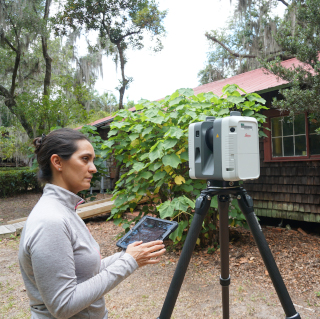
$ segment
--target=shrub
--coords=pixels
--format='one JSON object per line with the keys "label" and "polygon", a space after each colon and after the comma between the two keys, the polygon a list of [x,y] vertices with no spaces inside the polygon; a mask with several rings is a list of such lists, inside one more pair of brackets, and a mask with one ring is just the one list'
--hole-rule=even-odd
{"label": "shrub", "polygon": [[[139,207],[140,213],[137,219],[146,214],[151,213],[162,218],[168,218],[179,221],[178,229],[169,237],[176,243],[184,240],[187,234],[183,231],[188,229],[193,217],[193,212],[196,198],[206,186],[206,181],[190,179],[188,171],[188,128],[190,123],[204,121],[207,116],[224,117],[229,115],[231,110],[241,110],[243,115],[255,117],[258,121],[260,129],[266,118],[258,112],[266,107],[260,104],[266,102],[258,94],[254,93],[241,96],[237,89],[242,90],[236,85],[226,85],[223,90],[223,95],[219,97],[212,93],[202,93],[195,96],[192,89],[180,89],[163,100],[152,102],[143,99],[135,107],[138,112],[131,112],[127,110],[120,110],[110,125],[109,140],[104,142],[103,148],[115,156],[116,160],[130,169],[127,173],[123,174],[117,183],[114,193],[115,207],[110,214],[117,224],[123,223],[123,227],[128,230],[130,225],[122,221],[122,214],[128,210],[136,210],[140,200],[145,195],[150,198],[149,202]],[[213,237],[217,215],[217,200],[215,196],[211,204],[211,210],[205,220],[198,244],[213,244]],[[245,219],[234,200],[230,206],[230,224],[236,226],[244,226]],[[264,134],[261,130],[260,137]]]}
{"label": "shrub", "polygon": [[36,171],[29,168],[20,168],[17,170],[11,169],[0,170],[0,197],[4,197],[14,195],[20,193],[26,192],[29,190],[39,189],[39,185],[36,174]]}
{"label": "shrub", "polygon": [[26,170],[30,168],[28,167],[0,167],[0,171],[7,171],[22,170]]}

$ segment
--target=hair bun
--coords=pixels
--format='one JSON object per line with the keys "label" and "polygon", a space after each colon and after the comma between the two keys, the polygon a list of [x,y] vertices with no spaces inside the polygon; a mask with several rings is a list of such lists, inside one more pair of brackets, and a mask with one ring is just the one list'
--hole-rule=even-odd
{"label": "hair bun", "polygon": [[38,153],[42,144],[43,139],[42,137],[38,137],[33,140],[33,144],[35,147],[35,151],[34,151],[36,155]]}

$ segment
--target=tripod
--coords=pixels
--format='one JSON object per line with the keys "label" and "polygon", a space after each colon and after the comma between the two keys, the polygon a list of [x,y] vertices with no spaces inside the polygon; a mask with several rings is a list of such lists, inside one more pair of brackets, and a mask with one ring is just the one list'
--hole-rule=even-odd
{"label": "tripod", "polygon": [[160,315],[157,319],[170,319],[172,313],[192,255],[196,242],[201,230],[204,219],[210,207],[211,200],[214,195],[218,196],[219,223],[221,270],[220,283],[222,287],[222,305],[223,319],[229,319],[229,287],[230,283],[229,266],[229,241],[228,218],[229,194],[235,194],[238,201],[239,206],[246,219],[264,262],[284,311],[286,315],[286,319],[301,319],[300,315],[296,311],[282,278],[255,214],[253,208],[253,201],[244,188],[240,187],[238,182],[215,181],[209,180],[207,183],[207,188],[201,192],[200,196],[196,200],[194,217],[183,248],[171,283],[163,306]]}

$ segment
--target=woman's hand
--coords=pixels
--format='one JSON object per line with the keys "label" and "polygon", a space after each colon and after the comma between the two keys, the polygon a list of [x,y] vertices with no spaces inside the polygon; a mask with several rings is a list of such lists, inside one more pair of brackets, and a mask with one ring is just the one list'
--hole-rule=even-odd
{"label": "woman's hand", "polygon": [[129,245],[128,246],[126,252],[132,256],[136,261],[140,267],[144,266],[148,264],[155,264],[159,262],[159,259],[154,259],[154,258],[162,256],[165,252],[166,251],[165,246],[161,240],[157,240],[159,241],[155,241],[144,243],[141,241],[135,242]]}

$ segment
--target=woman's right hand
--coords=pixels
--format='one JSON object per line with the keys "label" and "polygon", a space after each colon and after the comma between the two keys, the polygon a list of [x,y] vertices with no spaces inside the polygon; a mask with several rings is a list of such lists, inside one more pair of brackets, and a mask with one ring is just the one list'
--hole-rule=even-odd
{"label": "woman's right hand", "polygon": [[161,256],[166,252],[165,246],[161,240],[157,240],[159,241],[155,241],[144,243],[141,241],[135,242],[131,244],[127,247],[126,253],[130,254],[136,261],[140,267],[144,266],[148,264],[155,264],[159,262],[161,260],[157,259],[153,259]]}

